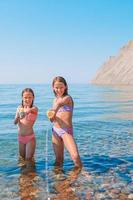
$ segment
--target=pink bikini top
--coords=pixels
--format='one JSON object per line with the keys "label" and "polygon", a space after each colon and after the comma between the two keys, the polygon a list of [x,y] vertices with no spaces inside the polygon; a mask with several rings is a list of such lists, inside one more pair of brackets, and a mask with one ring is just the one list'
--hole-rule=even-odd
{"label": "pink bikini top", "polygon": [[72,106],[64,105],[63,106],[59,108],[57,112],[72,112],[73,111],[73,107]]}

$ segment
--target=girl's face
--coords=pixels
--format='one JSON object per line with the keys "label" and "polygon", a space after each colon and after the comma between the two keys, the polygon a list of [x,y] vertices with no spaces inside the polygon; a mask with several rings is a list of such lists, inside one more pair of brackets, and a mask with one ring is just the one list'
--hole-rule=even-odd
{"label": "girl's face", "polygon": [[34,98],[31,92],[24,92],[22,97],[23,101],[23,105],[26,106],[30,107],[31,106],[34,99]]}
{"label": "girl's face", "polygon": [[56,81],[54,84],[53,89],[55,92],[57,97],[62,97],[64,94],[66,87],[64,84],[64,83]]}

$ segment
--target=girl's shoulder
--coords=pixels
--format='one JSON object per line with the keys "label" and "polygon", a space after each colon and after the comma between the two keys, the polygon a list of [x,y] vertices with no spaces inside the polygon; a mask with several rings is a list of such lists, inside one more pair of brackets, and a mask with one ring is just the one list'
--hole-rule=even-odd
{"label": "girl's shoulder", "polygon": [[32,108],[37,109],[38,109],[38,107],[34,105],[33,104]]}
{"label": "girl's shoulder", "polygon": [[53,105],[59,104],[60,106],[64,105],[68,105],[73,106],[74,105],[72,97],[69,95],[67,95],[65,96],[61,98],[62,97],[58,98],[55,98],[53,101]]}
{"label": "girl's shoulder", "polygon": [[73,100],[71,96],[69,95],[67,95],[63,97],[63,99],[66,103],[70,103],[74,101]]}
{"label": "girl's shoulder", "polygon": [[61,97],[57,98],[57,96],[53,101],[54,103],[61,102],[65,102],[72,101],[72,97],[69,95],[68,95]]}
{"label": "girl's shoulder", "polygon": [[38,112],[38,107],[34,105],[32,108],[34,110]]}
{"label": "girl's shoulder", "polygon": [[74,103],[72,97],[69,95],[67,95],[63,97],[63,105],[67,105],[73,107],[74,105]]}

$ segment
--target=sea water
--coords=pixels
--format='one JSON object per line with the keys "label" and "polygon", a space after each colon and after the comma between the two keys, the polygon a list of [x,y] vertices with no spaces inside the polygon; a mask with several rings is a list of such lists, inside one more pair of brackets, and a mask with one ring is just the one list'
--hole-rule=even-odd
{"label": "sea water", "polygon": [[[73,117],[74,135],[79,151],[83,165],[82,171],[78,174],[73,174],[73,163],[67,151],[65,149],[65,155],[63,172],[60,174],[54,172],[54,159],[55,159],[51,142],[51,131],[52,125],[48,120],[46,116],[46,111],[51,107],[54,96],[50,84],[31,84],[11,85],[0,85],[0,170],[0,199],[4,200],[35,199],[33,200],[58,199],[101,199],[110,200],[108,199],[133,198],[133,111],[133,87],[113,87],[97,86],[86,84],[69,84],[69,92],[74,100],[74,110]],[[35,93],[35,104],[39,109],[38,117],[34,127],[37,142],[35,155],[36,165],[36,172],[30,175],[23,175],[21,169],[17,164],[18,160],[18,152],[17,129],[13,122],[17,106],[21,103],[21,91],[26,87],[31,87]]]}

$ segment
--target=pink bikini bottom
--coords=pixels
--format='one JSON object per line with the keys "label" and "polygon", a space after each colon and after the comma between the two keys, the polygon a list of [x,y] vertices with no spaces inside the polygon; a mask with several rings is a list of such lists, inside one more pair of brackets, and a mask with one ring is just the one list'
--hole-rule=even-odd
{"label": "pink bikini bottom", "polygon": [[31,140],[35,138],[34,132],[33,134],[29,135],[22,136],[20,133],[18,136],[18,141],[21,143],[26,144],[31,141]]}

